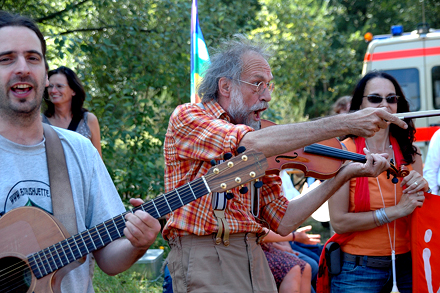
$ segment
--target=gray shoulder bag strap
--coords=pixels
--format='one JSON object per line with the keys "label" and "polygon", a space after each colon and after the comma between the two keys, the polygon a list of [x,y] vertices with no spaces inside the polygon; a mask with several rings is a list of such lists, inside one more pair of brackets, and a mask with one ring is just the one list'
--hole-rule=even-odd
{"label": "gray shoulder bag strap", "polygon": [[63,225],[72,236],[78,233],[77,229],[75,209],[74,205],[72,192],[64,153],[61,141],[53,128],[47,124],[43,123],[44,134],[45,138],[47,165],[48,165],[50,189],[52,200],[53,214]]}

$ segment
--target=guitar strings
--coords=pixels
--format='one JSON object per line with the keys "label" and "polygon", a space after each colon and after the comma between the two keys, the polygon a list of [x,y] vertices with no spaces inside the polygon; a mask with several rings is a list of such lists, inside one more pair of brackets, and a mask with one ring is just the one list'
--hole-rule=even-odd
{"label": "guitar strings", "polygon": [[[169,207],[167,207],[166,199],[172,208],[178,203],[180,208],[182,205],[178,198],[165,199],[164,197],[176,192],[173,190],[154,199],[142,205],[115,217],[114,218],[73,236],[58,243],[66,242],[66,245],[59,246],[54,250],[49,249],[53,246],[44,249],[37,253],[31,255],[29,258],[38,254],[39,261],[34,258],[36,263],[41,263],[47,273],[42,275],[47,275],[47,274],[80,258],[76,258],[75,253],[68,253],[75,258],[71,261],[67,255],[68,251],[66,248],[71,246],[72,241],[69,241],[80,236],[82,241],[77,241],[78,249],[72,248],[82,255],[86,254],[82,252],[87,246],[91,249],[90,245],[99,233],[109,233],[108,237],[113,241],[123,236],[122,230],[125,228],[125,220],[124,215],[135,210],[141,209],[145,210],[146,205],[152,206],[152,201],[157,202],[156,206],[159,211]],[[22,283],[24,282],[21,277],[24,270],[28,270],[27,263],[21,262],[0,270],[0,284],[8,286],[7,291],[12,289],[7,283],[18,279]],[[185,192],[186,188],[178,194],[181,196],[184,203],[194,200],[195,194],[199,194],[200,192],[207,191],[206,186],[202,179],[198,178],[191,183],[192,192]],[[61,259],[60,262],[63,266],[58,266],[54,258]],[[65,265],[62,259],[67,260]],[[100,248],[104,246],[101,241]],[[110,225],[107,230],[105,226]],[[211,177],[209,174],[205,177]],[[122,223],[124,227],[120,228]],[[52,269],[54,265],[56,269]],[[162,214],[164,215],[168,213],[168,212]],[[16,283],[10,285],[16,285]],[[59,256],[64,254],[64,256]]]}
{"label": "guitar strings", "polygon": [[[160,217],[188,203],[205,195],[206,193],[198,197],[195,194],[207,191],[205,183],[202,178],[198,178],[167,193],[160,195],[156,198],[102,223],[89,229],[64,240],[29,256],[28,259],[31,266],[30,258],[34,256],[34,261],[35,265],[41,264],[46,272],[43,276],[54,271],[59,268],[65,266],[60,255],[64,254],[64,258],[70,263],[86,255],[82,250],[86,248],[87,252],[94,251],[123,236],[122,230],[125,228],[125,219],[123,216],[130,212],[134,213],[135,211],[140,209],[145,210],[151,208],[149,212],[151,215],[154,211]],[[4,275],[3,271],[8,270],[16,271],[17,272],[9,276],[19,274],[29,267],[22,260],[19,265],[15,264],[0,271],[0,284],[4,284]],[[217,174],[211,173],[204,176],[205,179],[208,180],[230,170],[230,168],[225,168]],[[77,258],[71,247],[70,241],[73,240],[80,256]],[[104,244],[100,234],[107,234],[110,242]],[[99,236],[101,243],[96,248],[94,237]],[[70,260],[66,252],[66,246],[72,252],[68,254],[73,256],[74,260]],[[162,215],[157,211],[166,208],[170,211]],[[58,266],[55,257],[60,259],[61,266]],[[75,242],[79,235],[83,241]],[[178,195],[170,198],[167,197],[175,193]],[[52,252],[50,248],[55,246],[56,250]],[[243,161],[237,160],[236,165],[238,165]],[[40,260],[38,262],[35,257],[37,254]],[[61,247],[57,248],[56,244],[61,244]],[[46,269],[48,265],[50,269],[48,273]],[[56,269],[51,268],[53,263]],[[94,245],[88,249],[91,243]],[[154,204],[156,209],[152,209]],[[216,166],[219,167],[226,163]],[[110,227],[106,226],[112,223]],[[123,227],[119,227],[122,223]],[[66,245],[61,243],[66,242]],[[39,255],[43,252],[43,255]],[[47,249],[48,253],[45,252]]]}

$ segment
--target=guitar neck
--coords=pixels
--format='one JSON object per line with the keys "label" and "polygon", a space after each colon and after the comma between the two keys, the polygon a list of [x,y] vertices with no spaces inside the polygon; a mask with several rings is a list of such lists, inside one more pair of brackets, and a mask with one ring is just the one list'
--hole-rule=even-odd
{"label": "guitar neck", "polygon": [[31,268],[34,274],[37,279],[41,278],[70,263],[81,258],[86,255],[103,247],[113,241],[123,236],[123,230],[126,226],[125,215],[140,210],[147,212],[155,218],[159,218],[211,192],[224,192],[238,186],[254,180],[265,175],[265,171],[268,165],[267,161],[263,153],[249,150],[237,156],[232,158],[226,162],[211,168],[206,175],[192,181],[135,208],[98,225],[64,240],[48,247],[27,257]]}
{"label": "guitar neck", "polygon": [[129,211],[119,215],[98,225],[55,244],[29,256],[28,260],[32,270],[37,279],[41,278],[52,272],[73,262],[92,252],[97,250],[105,246],[111,242],[122,237],[125,226],[125,215],[128,213],[133,213],[138,210],[144,210],[157,219],[209,193],[210,191],[203,176],[172,191],[162,195],[139,206]]}

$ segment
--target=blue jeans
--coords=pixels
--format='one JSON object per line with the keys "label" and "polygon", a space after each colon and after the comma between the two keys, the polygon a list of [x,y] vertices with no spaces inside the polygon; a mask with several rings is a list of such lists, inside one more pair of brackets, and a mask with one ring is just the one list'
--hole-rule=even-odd
{"label": "blue jeans", "polygon": [[[358,265],[356,263],[344,261],[343,264],[341,274],[331,277],[331,292],[338,293],[375,293],[390,292],[393,284],[392,273],[392,268],[375,268]],[[400,263],[398,259],[396,262],[396,276],[397,286],[400,293],[412,293],[412,265],[410,257]]]}
{"label": "blue jeans", "polygon": [[172,279],[167,265],[166,264],[164,271],[163,291],[163,293],[173,293],[172,283]]}
{"label": "blue jeans", "polygon": [[296,251],[300,252],[308,256],[313,259],[318,263],[319,263],[319,259],[323,248],[323,245],[319,244],[303,244],[298,242],[294,242],[290,241],[290,245],[293,250]]}

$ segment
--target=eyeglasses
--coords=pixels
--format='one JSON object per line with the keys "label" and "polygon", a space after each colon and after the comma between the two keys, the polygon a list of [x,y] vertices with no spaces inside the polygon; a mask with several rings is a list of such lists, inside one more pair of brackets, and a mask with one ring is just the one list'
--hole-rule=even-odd
{"label": "eyeglasses", "polygon": [[251,85],[256,87],[256,91],[254,91],[260,95],[264,94],[266,87],[268,89],[269,93],[272,93],[274,89],[274,83],[263,83],[265,82],[253,83],[248,82],[238,79],[237,80],[237,81]]}
{"label": "eyeglasses", "polygon": [[59,92],[61,90],[68,85],[65,84],[49,84],[48,89],[51,90],[55,87]]}
{"label": "eyeglasses", "polygon": [[375,94],[370,94],[372,95],[362,96],[367,98],[370,103],[378,104],[381,103],[384,98],[388,104],[394,104],[398,102],[399,96],[395,95],[390,95],[386,97],[383,97],[379,95]]}

